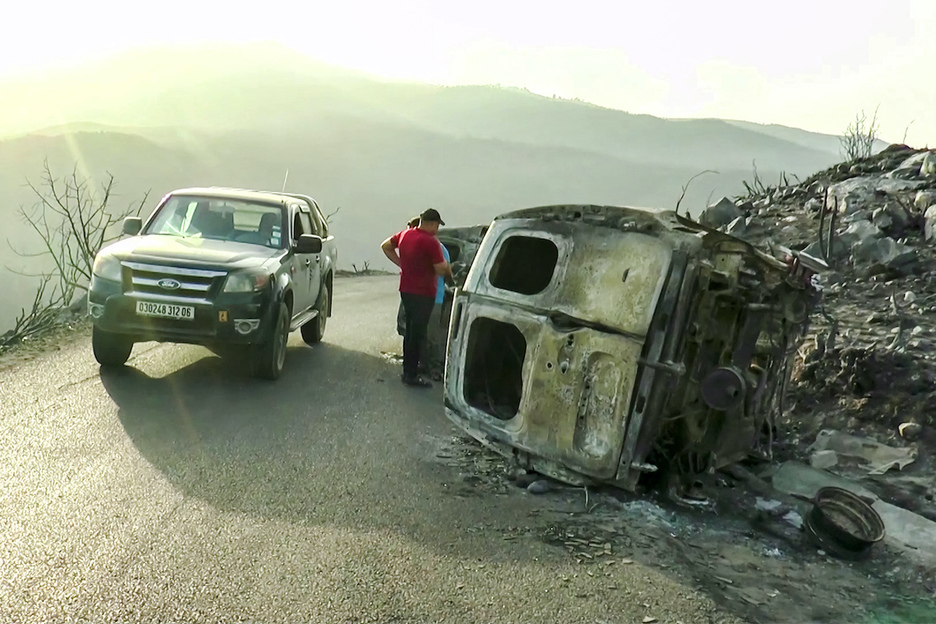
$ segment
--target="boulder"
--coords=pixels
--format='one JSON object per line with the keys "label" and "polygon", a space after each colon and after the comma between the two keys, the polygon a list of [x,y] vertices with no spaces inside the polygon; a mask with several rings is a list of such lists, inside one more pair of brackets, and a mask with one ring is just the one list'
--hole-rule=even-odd
{"label": "boulder", "polygon": [[885,235],[878,227],[869,221],[855,221],[849,225],[845,231],[839,236],[847,246],[852,247],[867,239],[881,238]]}
{"label": "boulder", "polygon": [[914,205],[919,211],[924,211],[931,206],[936,205],[936,190],[920,190],[915,196]]}
{"label": "boulder", "polygon": [[872,213],[866,210],[858,210],[845,216],[842,220],[842,222],[848,224],[857,222],[862,221],[871,221],[872,217]]}
{"label": "boulder", "polygon": [[875,201],[876,196],[880,195],[884,196],[905,191],[915,191],[926,185],[925,181],[917,180],[910,180],[890,179],[880,176],[866,176],[853,178],[831,185],[828,191],[830,203],[837,200],[839,211],[843,211],[843,202],[851,202],[854,207],[850,209],[851,213],[859,209],[865,209]]}
{"label": "boulder", "polygon": [[889,237],[878,238],[869,236],[861,240],[851,247],[852,256],[856,262],[872,266],[882,267],[886,269],[898,269],[914,262],[917,257],[914,249],[906,245],[901,244]]}
{"label": "boulder", "polygon": [[700,222],[704,225],[714,228],[718,228],[729,224],[737,218],[742,216],[742,212],[733,201],[724,196],[721,200],[705,209],[700,218]]}
{"label": "boulder", "polygon": [[924,235],[926,240],[933,240],[936,236],[936,203],[927,208],[924,214]]}
{"label": "boulder", "polygon": [[878,227],[888,233],[903,231],[908,224],[908,216],[905,210],[899,205],[893,202],[887,202],[884,206],[875,210],[872,214],[872,222]]}
{"label": "boulder", "polygon": [[936,177],[936,152],[930,151],[926,152],[920,167],[920,175],[924,177]]}
{"label": "boulder", "polygon": [[821,199],[816,198],[812,198],[807,201],[804,206],[807,211],[813,213],[818,212],[822,209],[823,203]]}
{"label": "boulder", "polygon": [[907,158],[895,169],[886,175],[891,178],[902,179],[911,179],[921,176],[921,167],[926,157],[929,152],[919,152]]}

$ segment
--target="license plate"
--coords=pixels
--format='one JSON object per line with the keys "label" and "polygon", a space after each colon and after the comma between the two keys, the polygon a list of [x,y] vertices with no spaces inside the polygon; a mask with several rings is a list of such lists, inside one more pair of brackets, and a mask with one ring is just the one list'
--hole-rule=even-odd
{"label": "license plate", "polygon": [[194,307],[171,304],[138,301],[136,305],[136,311],[138,315],[153,317],[167,318],[181,320],[194,320]]}

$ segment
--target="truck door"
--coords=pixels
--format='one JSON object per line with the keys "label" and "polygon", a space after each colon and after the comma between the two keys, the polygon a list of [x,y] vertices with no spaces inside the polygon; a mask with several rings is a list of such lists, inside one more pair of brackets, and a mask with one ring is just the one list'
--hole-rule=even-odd
{"label": "truck door", "polygon": [[[321,253],[303,255],[303,265],[306,275],[306,288],[307,300],[306,305],[301,308],[303,310],[315,305],[318,299],[321,281]],[[301,234],[320,235],[314,226],[310,210],[303,205],[298,213],[300,224],[302,228]]]}
{"label": "truck door", "polygon": [[312,254],[300,254],[295,251],[296,242],[301,234],[308,233],[303,224],[301,214],[297,207],[293,205],[291,226],[292,232],[292,247],[294,251],[290,271],[290,277],[293,287],[294,301],[292,314],[295,315],[305,310],[310,306],[309,279],[310,267],[312,263]]}

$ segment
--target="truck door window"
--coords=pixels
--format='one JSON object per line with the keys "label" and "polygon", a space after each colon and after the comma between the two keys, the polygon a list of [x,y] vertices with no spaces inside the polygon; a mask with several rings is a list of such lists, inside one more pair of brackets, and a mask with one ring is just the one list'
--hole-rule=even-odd
{"label": "truck door window", "polygon": [[537,237],[516,235],[508,238],[503,242],[489,274],[490,283],[497,288],[527,295],[533,295],[542,292],[549,284],[552,279],[558,259],[558,248],[551,240]]}
{"label": "truck door window", "polygon": [[313,227],[313,233],[323,238],[327,237],[325,225],[318,210],[313,207],[309,214]]}
{"label": "truck door window", "polygon": [[298,239],[298,233],[305,234],[314,234],[316,233],[313,227],[309,214],[304,211],[297,213],[297,226],[299,226],[297,237]]}

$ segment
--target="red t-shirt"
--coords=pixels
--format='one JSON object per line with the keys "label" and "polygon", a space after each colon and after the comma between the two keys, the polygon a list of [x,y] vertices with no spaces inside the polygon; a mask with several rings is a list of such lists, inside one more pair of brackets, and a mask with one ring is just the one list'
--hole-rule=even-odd
{"label": "red t-shirt", "polygon": [[394,234],[390,239],[394,248],[398,250],[401,267],[400,292],[431,297],[436,297],[437,277],[433,265],[444,262],[440,243],[433,235],[418,228],[412,228]]}

